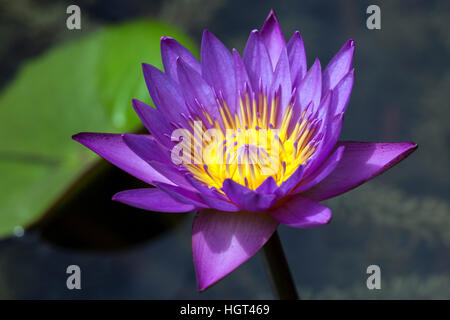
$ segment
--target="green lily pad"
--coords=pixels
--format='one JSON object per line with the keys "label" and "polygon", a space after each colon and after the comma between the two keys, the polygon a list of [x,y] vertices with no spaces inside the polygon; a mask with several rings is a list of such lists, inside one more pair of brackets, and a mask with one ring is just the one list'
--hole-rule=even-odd
{"label": "green lily pad", "polygon": [[66,44],[54,48],[23,66],[15,78],[0,95],[0,237],[5,237],[36,222],[58,197],[98,159],[95,154],[70,139],[72,135],[81,131],[116,132],[133,131],[140,127],[140,123],[131,106],[131,99],[135,98],[150,103],[141,69],[142,61],[161,68],[159,37],[165,35],[172,36],[192,50],[193,46],[187,37],[172,28],[157,22],[138,21],[116,26],[106,27]]}

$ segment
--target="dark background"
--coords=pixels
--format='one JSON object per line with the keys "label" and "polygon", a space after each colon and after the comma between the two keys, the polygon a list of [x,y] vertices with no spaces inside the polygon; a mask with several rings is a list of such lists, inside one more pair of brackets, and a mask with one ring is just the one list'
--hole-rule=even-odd
{"label": "dark background", "polygon": [[[190,0],[146,1],[43,1],[18,0],[0,2],[0,88],[6,87],[23,64],[55,45],[95,30],[105,24],[116,24],[137,18],[156,18],[187,32],[198,45],[204,28],[211,30],[230,48],[235,47],[241,52],[250,31],[261,26],[271,7],[275,9],[286,38],[299,28],[304,40],[309,63],[317,56],[324,66],[348,38],[355,39],[355,84],[346,116],[341,139],[368,141],[415,141],[420,147],[412,156],[390,171],[354,191],[326,202],[333,209],[333,220],[329,225],[309,230],[280,227],[280,234],[300,295],[308,299],[450,299],[449,125],[450,71],[448,67],[450,47],[450,3],[446,1],[294,1]],[[108,200],[115,192],[142,184],[108,165],[102,164],[96,180],[54,211],[51,216],[25,232],[24,236],[5,239],[0,242],[0,299],[120,299],[152,299],[271,298],[272,294],[260,255],[256,255],[221,282],[203,293],[197,293],[191,253],[190,231],[193,215],[145,213]],[[82,11],[82,31],[68,31],[65,25],[67,5],[77,3]],[[66,267],[72,264],[80,265],[82,272],[82,290],[69,291],[66,287]],[[382,289],[370,291],[366,286],[366,267],[372,264],[381,266]],[[366,7],[375,3],[381,7],[381,30],[367,30],[366,25]]]}

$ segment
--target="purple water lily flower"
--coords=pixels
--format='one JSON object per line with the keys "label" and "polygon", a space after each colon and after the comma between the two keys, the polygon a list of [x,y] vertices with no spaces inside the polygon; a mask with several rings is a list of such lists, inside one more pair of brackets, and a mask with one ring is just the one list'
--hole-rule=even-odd
{"label": "purple water lily flower", "polygon": [[[193,255],[199,290],[203,290],[228,274],[256,253],[272,235],[280,223],[293,227],[306,228],[327,224],[331,218],[331,210],[318,202],[344,193],[375,177],[395,165],[414,151],[418,146],[412,142],[383,143],[338,141],[346,108],[349,101],[354,79],[353,59],[354,40],[347,41],[323,71],[317,58],[308,70],[303,40],[297,30],[286,44],[275,14],[271,11],[261,30],[251,32],[242,58],[234,48],[231,53],[210,31],[204,31],[201,47],[201,63],[185,48],[174,39],[167,37],[161,38],[161,52],[165,73],[150,65],[143,64],[144,77],[156,109],[134,99],[134,108],[151,135],[92,133],[78,133],[73,138],[117,166],[154,187],[122,191],[115,195],[112,199],[145,210],[161,212],[197,212],[193,223],[192,238]],[[214,128],[215,139],[203,139],[202,133]],[[268,137],[269,144],[261,143],[262,139],[254,136],[262,132]],[[176,148],[185,147],[194,140],[196,147],[179,152]],[[187,133],[179,139],[174,139],[174,133],[177,129]],[[194,161],[176,161],[173,151],[183,159],[194,157]],[[197,148],[208,151],[199,155]]]}

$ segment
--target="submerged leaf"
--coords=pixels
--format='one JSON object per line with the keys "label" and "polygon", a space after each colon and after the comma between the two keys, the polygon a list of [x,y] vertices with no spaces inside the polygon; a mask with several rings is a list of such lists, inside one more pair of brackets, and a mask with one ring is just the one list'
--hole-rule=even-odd
{"label": "submerged leaf", "polygon": [[85,171],[99,158],[70,139],[73,132],[88,131],[120,132],[136,130],[140,123],[131,106],[131,99],[136,98],[150,103],[141,72],[141,62],[149,63],[161,67],[159,41],[161,36],[166,35],[175,37],[192,50],[189,40],[178,31],[157,22],[137,21],[118,26],[107,27],[74,41],[52,49],[42,56],[26,64],[0,96],[0,208],[0,237],[10,235],[16,227],[25,227],[37,221],[43,212]]}

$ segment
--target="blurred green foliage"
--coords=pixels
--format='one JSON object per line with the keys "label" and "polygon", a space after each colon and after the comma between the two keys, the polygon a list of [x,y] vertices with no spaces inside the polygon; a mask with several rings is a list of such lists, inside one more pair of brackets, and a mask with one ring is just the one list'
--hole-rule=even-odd
{"label": "blurred green foliage", "polygon": [[27,226],[36,220],[70,184],[98,158],[93,153],[70,140],[71,135],[81,131],[116,132],[117,133],[136,130],[140,123],[131,106],[131,99],[135,98],[150,103],[144,80],[141,71],[141,63],[145,62],[161,67],[159,41],[161,36],[167,35],[175,37],[195,52],[194,48],[186,37],[178,31],[163,24],[146,20],[131,22],[123,25],[107,27],[82,37],[77,40],[54,48],[23,66],[14,80],[5,88],[0,96],[0,177],[0,238],[11,234],[16,226]]}

